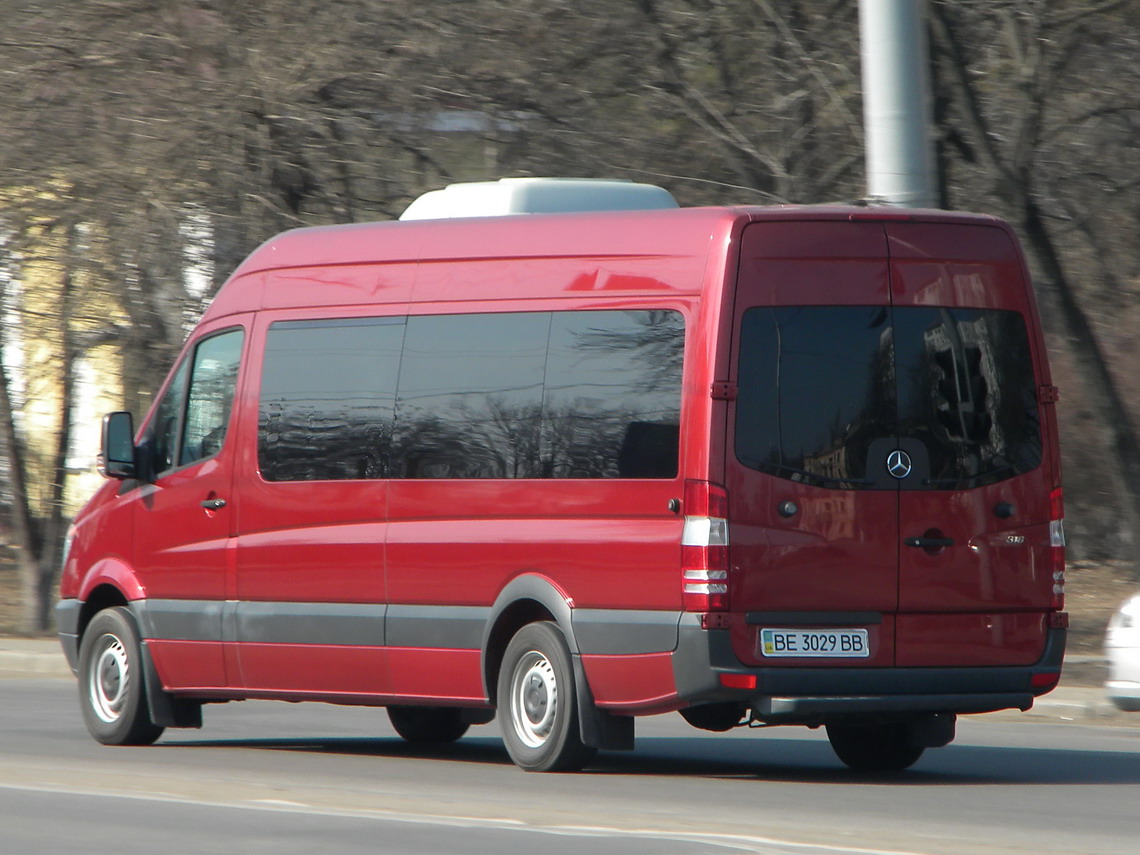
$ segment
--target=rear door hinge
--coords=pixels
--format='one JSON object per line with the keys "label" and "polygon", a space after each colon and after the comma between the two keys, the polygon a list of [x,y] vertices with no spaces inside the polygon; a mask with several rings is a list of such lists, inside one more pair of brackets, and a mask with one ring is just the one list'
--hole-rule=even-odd
{"label": "rear door hinge", "polygon": [[738,388],[736,384],[728,381],[714,381],[711,385],[711,397],[716,400],[734,401],[737,397]]}
{"label": "rear door hinge", "polygon": [[1053,385],[1042,385],[1037,387],[1037,398],[1040,403],[1055,403],[1059,401],[1060,395],[1060,391],[1058,387]]}

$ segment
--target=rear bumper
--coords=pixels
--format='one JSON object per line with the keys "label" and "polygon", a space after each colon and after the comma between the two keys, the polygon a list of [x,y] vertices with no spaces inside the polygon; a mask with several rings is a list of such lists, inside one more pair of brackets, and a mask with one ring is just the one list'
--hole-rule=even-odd
{"label": "rear bumper", "polygon": [[[1042,657],[1033,665],[990,667],[890,668],[828,667],[755,668],[742,666],[733,653],[728,630],[704,630],[687,614],[682,620],[679,646],[674,657],[674,674],[678,695],[685,705],[736,701],[752,708],[757,719],[770,723],[817,723],[838,718],[919,713],[978,713],[1009,709],[1029,710],[1035,698],[1056,685],[1047,676],[1060,674],[1066,640],[1065,629],[1050,629]],[[729,689],[722,684],[721,675],[745,675],[756,678],[756,689]],[[1049,684],[1041,687],[1033,681],[1038,674]]]}

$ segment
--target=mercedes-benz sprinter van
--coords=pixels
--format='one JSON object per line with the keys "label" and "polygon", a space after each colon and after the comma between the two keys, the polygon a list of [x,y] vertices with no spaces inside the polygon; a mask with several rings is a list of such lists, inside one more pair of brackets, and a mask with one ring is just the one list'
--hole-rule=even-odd
{"label": "mercedes-benz sprinter van", "polygon": [[510,757],[525,770],[579,769],[601,749],[632,749],[636,716],[679,711],[693,726],[718,731],[749,725],[824,725],[840,760],[857,769],[901,769],[953,738],[956,715],[1028,707],[1059,680],[1065,635],[1062,497],[1053,387],[1030,279],[1012,229],[992,216],[854,206],[672,209],[534,214],[313,227],[280,234],[253,252],[215,297],[137,431],[126,412],[104,420],[104,486],[74,521],[63,571],[58,623],[90,732],[103,743],[152,743],[166,727],[200,727],[203,704],[249,698],[386,706],[397,733],[414,742],[448,742],[496,716]]}

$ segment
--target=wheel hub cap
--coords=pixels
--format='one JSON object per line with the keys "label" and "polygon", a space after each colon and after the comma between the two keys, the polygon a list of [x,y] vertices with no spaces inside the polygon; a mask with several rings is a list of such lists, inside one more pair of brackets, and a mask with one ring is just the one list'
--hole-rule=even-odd
{"label": "wheel hub cap", "polygon": [[511,723],[518,738],[528,747],[537,748],[543,746],[550,737],[554,726],[558,697],[557,683],[554,670],[547,658],[537,651],[532,651],[522,658],[515,670],[511,696],[512,700],[510,713]]}
{"label": "wheel hub cap", "polygon": [[118,638],[108,635],[101,640],[91,671],[89,690],[93,710],[102,721],[113,724],[121,717],[125,703],[129,680],[129,665],[125,648]]}

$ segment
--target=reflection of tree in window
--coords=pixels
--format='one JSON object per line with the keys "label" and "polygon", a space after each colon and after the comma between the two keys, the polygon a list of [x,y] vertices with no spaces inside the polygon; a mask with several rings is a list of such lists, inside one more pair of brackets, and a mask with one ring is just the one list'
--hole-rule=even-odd
{"label": "reflection of tree in window", "polygon": [[542,476],[538,448],[541,426],[542,392],[550,324],[550,313],[493,313],[465,315],[421,316],[408,318],[407,338],[401,363],[392,462],[393,478],[532,478]]}
{"label": "reflection of tree in window", "polygon": [[900,343],[898,360],[910,383],[900,390],[900,435],[921,439],[930,454],[932,488],[994,481],[1033,469],[1040,461],[1040,438],[1031,354],[1025,324],[1019,313],[1010,311],[916,307],[894,310]]}
{"label": "reflection of tree in window", "polygon": [[234,330],[205,340],[197,347],[190,382],[179,462],[185,464],[213,455],[220,450],[229,420],[241,353],[242,331]]}
{"label": "reflection of tree in window", "polygon": [[184,358],[155,411],[155,415],[150,429],[153,445],[152,458],[155,474],[167,471],[175,465],[175,454],[186,384],[186,379],[189,372],[190,358]]}
{"label": "reflection of tree in window", "polygon": [[677,470],[681,373],[684,347],[682,315],[671,311],[607,311],[554,314],[546,379],[545,407],[547,456],[551,476],[565,478],[634,477],[674,477]]}
{"label": "reflection of tree in window", "polygon": [[270,481],[369,479],[387,477],[387,459],[393,422],[396,379],[404,333],[404,318],[365,318],[273,323],[268,333],[262,379],[259,424],[259,467],[263,478]]}
{"label": "reflection of tree in window", "polygon": [[746,310],[741,323],[735,451],[744,465],[786,478],[825,486],[846,488],[862,485],[866,478],[868,452],[872,441],[894,427],[893,349],[889,312],[885,307],[846,307],[756,307]]}

